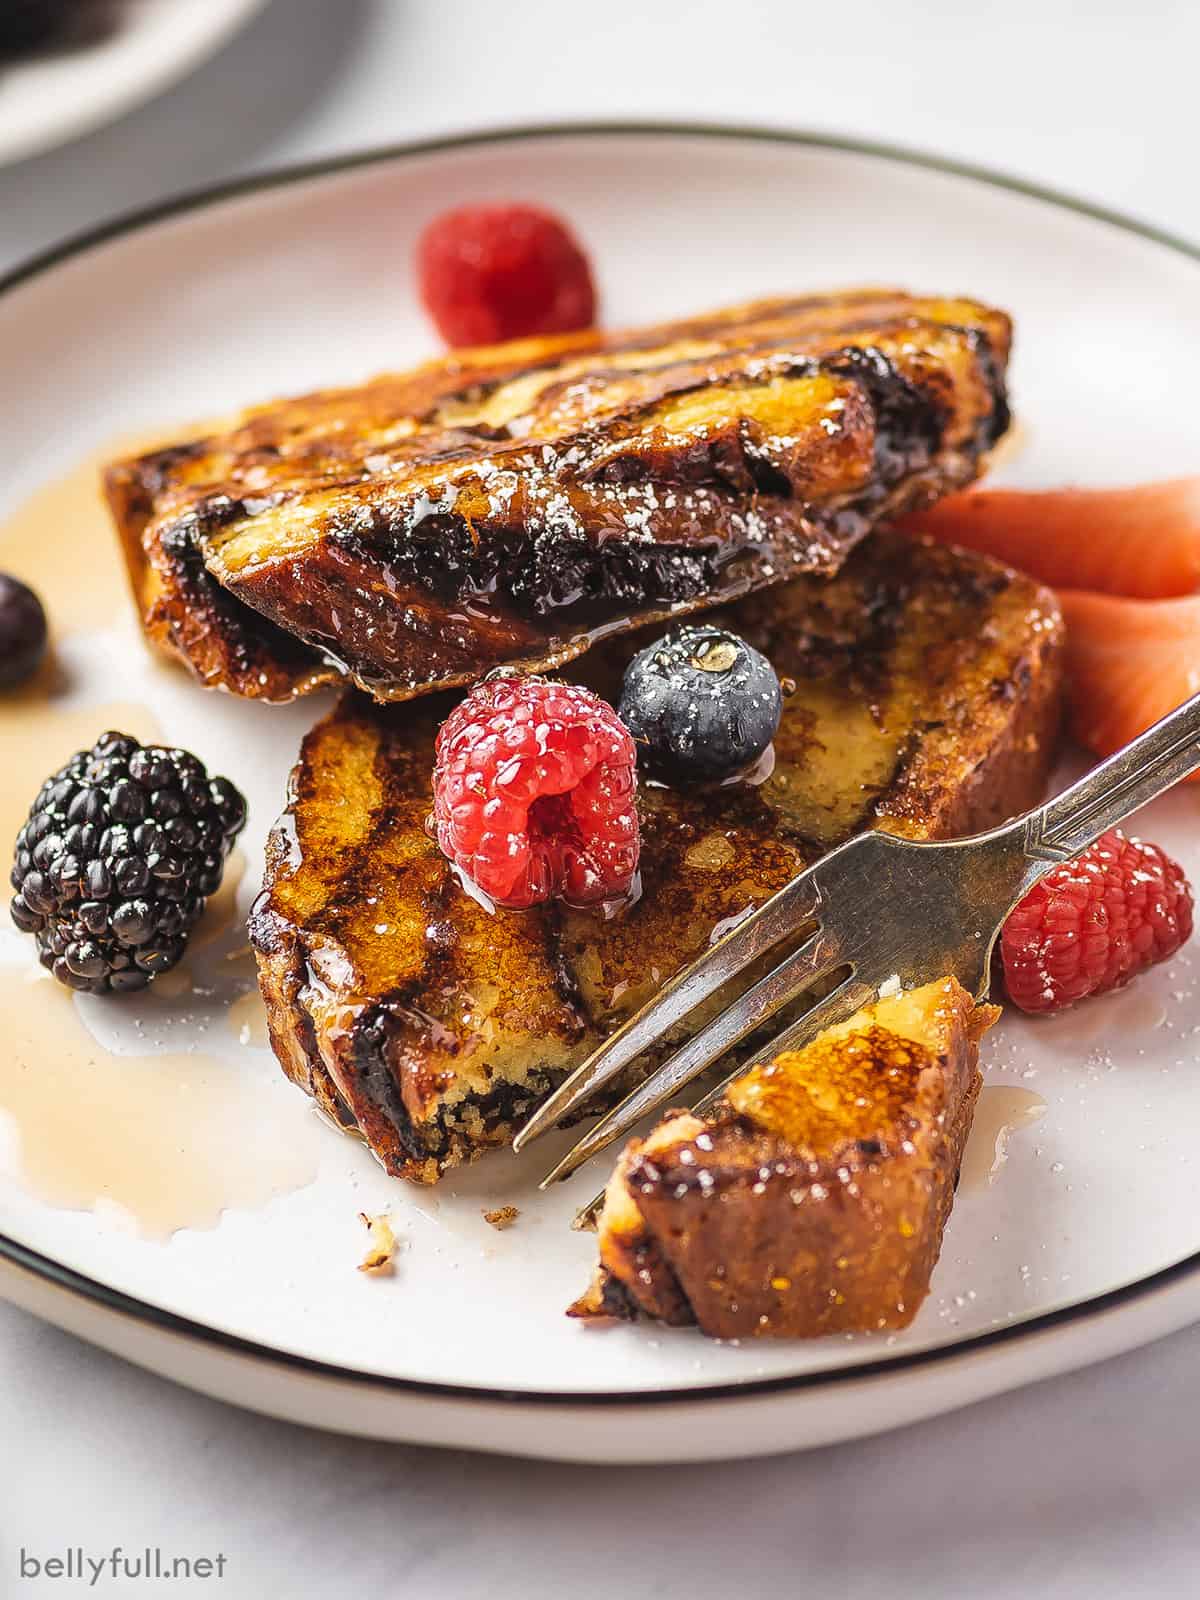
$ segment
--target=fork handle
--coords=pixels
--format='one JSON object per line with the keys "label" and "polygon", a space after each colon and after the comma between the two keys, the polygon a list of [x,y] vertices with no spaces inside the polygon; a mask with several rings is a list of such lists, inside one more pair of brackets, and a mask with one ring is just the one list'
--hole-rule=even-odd
{"label": "fork handle", "polygon": [[1039,860],[1062,861],[1076,856],[1110,828],[1200,767],[1200,692],[1026,818],[1026,853]]}

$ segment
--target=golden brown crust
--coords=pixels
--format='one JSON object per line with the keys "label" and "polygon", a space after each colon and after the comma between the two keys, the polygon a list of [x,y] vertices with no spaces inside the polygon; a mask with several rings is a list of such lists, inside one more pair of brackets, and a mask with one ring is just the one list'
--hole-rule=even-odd
{"label": "golden brown crust", "polygon": [[999,1011],[977,1006],[955,980],[947,979],[875,1004],[804,1049],[753,1070],[732,1084],[725,1102],[703,1118],[671,1116],[622,1155],[599,1222],[600,1271],[572,1316],[622,1315],[621,1297],[643,1314],[677,1325],[695,1321],[711,1337],[805,1337],[907,1327],[929,1290],[979,1089],[978,1040]]}
{"label": "golden brown crust", "polygon": [[[880,531],[833,580],[805,579],[746,598],[725,620],[761,648],[796,688],[786,697],[773,777],[759,787],[641,791],[643,897],[612,920],[551,906],[491,916],[466,894],[426,833],[435,732],[453,700],[447,696],[386,709],[351,696],[305,740],[287,814],[269,844],[265,890],[251,924],[276,1049],[289,1076],[320,1100],[344,1105],[390,1172],[424,1181],[512,1136],[514,1125],[606,1034],[708,943],[715,926],[759,903],[829,847],[869,824],[900,827],[912,837],[940,837],[992,822],[1000,805],[1015,813],[1039,799],[1053,750],[1061,683],[1061,628],[1051,595],[994,562]],[[612,700],[636,639],[610,641],[585,657],[578,675]],[[1018,683],[1015,697],[996,686]]]}
{"label": "golden brown crust", "polygon": [[1008,421],[1003,382],[1011,329],[1005,316],[974,301],[915,298],[890,289],[758,303],[652,328],[464,351],[407,373],[253,410],[225,428],[113,465],[106,484],[147,632],[213,685],[269,700],[305,692],[343,672],[381,699],[404,699],[440,686],[466,684],[500,661],[555,666],[580,655],[597,633],[704,606],[803,571],[835,571],[855,542],[884,516],[919,507],[971,480]]}
{"label": "golden brown crust", "polygon": [[103,485],[118,537],[135,604],[148,641],[187,666],[204,686],[270,702],[284,702],[340,681],[340,673],[307,645],[264,619],[253,619],[241,603],[214,584],[205,571],[199,551],[184,543],[153,560],[145,538],[155,505],[167,492],[173,452],[164,451],[114,464],[105,471]]}

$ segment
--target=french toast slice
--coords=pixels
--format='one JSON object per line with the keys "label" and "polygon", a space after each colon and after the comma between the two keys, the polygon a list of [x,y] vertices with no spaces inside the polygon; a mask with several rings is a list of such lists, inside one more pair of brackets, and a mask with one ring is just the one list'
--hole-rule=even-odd
{"label": "french toast slice", "polygon": [[[761,902],[830,847],[872,824],[924,839],[968,833],[1028,808],[1042,794],[1059,719],[1062,629],[1052,594],[987,559],[881,529],[832,580],[805,578],[746,597],[721,617],[769,657],[787,688],[773,774],[758,786],[640,790],[642,898],[616,918],[549,905],[490,915],[462,886],[427,834],[434,738],[454,696],[383,708],[353,694],[310,732],[293,775],[289,808],[269,841],[264,889],[250,924],[273,1044],[286,1072],[345,1126],[359,1129],[390,1173],[426,1182],[491,1145],[505,1144],[536,1103],[625,1017],[709,943],[716,928]],[[578,663],[578,677],[614,701],[625,664],[641,642],[636,636],[606,641]]]}
{"label": "french toast slice", "polygon": [[582,333],[455,353],[406,373],[258,408],[209,433],[112,465],[105,480],[146,633],[189,663],[204,682],[250,696],[282,700],[343,675],[384,701],[471,682],[501,662],[548,668],[578,657],[597,636],[724,600],[804,571],[834,572],[857,541],[884,517],[921,507],[972,480],[1009,421],[1004,386],[1011,331],[1007,316],[971,300],[914,297],[895,290],[871,289],[750,304],[636,331]]}
{"label": "french toast slice", "polygon": [[924,1301],[936,1263],[980,1086],[977,1044],[1000,1010],[976,1004],[956,980],[947,978],[870,1005],[797,1052],[786,1053],[741,1075],[708,1113],[669,1112],[644,1139],[629,1141],[610,1180],[598,1224],[599,1265],[590,1287],[568,1314],[588,1319],[647,1315],[673,1325],[696,1323],[710,1337],[805,1337],[906,1327]]}

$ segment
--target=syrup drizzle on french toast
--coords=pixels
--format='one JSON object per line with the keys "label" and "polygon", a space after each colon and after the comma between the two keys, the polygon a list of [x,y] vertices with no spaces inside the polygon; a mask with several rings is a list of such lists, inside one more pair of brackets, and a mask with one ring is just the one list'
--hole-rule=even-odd
{"label": "syrup drizzle on french toast", "polygon": [[[642,790],[642,896],[624,915],[610,918],[550,905],[519,913],[489,913],[465,893],[425,831],[435,734],[452,701],[447,696],[384,709],[353,695],[309,734],[293,777],[291,806],[269,845],[265,891],[250,919],[274,1047],[288,1073],[345,1123],[359,1128],[390,1172],[423,1181],[511,1136],[516,1122],[613,1027],[708,942],[717,926],[755,906],[831,845],[872,822],[921,838],[965,833],[1022,810],[1041,795],[1059,711],[1061,628],[1052,597],[1007,568],[883,531],[862,547],[835,580],[804,579],[748,597],[720,619],[761,649],[797,688],[785,699],[774,772],[759,786]],[[637,639],[598,646],[573,670],[610,700]]]}
{"label": "syrup drizzle on french toast", "polygon": [[381,699],[404,699],[439,686],[466,685],[500,662],[561,666],[605,633],[714,603],[803,571],[834,572],[854,545],[885,516],[920,507],[971,480],[1008,423],[1004,378],[1011,329],[1004,314],[969,300],[914,297],[884,288],[762,302],[628,333],[591,332],[456,353],[406,373],[258,408],[216,429],[111,466],[107,488],[148,634],[190,664],[204,682],[259,698],[282,699],[346,675]]}

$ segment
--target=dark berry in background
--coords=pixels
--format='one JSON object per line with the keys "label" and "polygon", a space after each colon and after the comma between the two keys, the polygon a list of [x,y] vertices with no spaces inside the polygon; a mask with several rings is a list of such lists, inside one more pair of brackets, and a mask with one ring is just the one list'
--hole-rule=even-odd
{"label": "dark berry in background", "polygon": [[68,0],[0,0],[0,56],[7,54],[17,55],[37,48],[50,41],[66,22],[70,8]]}
{"label": "dark berry in background", "polygon": [[207,899],[220,886],[226,857],[245,820],[245,801],[227,778],[210,778],[203,763],[183,749],[142,745],[130,736],[110,731],[89,750],[77,753],[44,783],[17,838],[11,880],[16,893],[10,911],[17,927],[35,937],[41,962],[67,987],[96,993],[138,990],[178,962]]}
{"label": "dark berry in background", "polygon": [[710,625],[682,625],[635,656],[626,672],[618,712],[639,747],[639,766],[669,781],[687,779],[714,781],[732,775],[752,764],[769,746],[778,728],[782,711],[782,692],[771,662],[739,636]]}
{"label": "dark berry in background", "polygon": [[0,0],[0,61],[9,56],[15,59],[48,50],[84,48],[101,40],[113,31],[119,19],[120,6],[117,0]]}
{"label": "dark berry in background", "polygon": [[29,679],[43,661],[47,645],[47,621],[41,602],[33,590],[16,578],[0,572],[0,688],[11,688]]}

